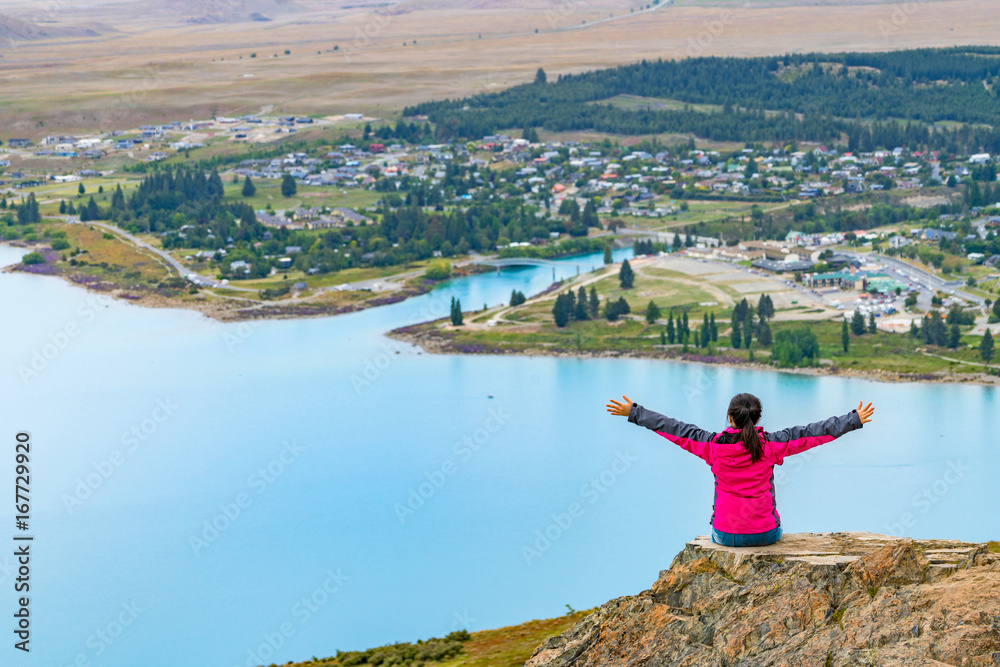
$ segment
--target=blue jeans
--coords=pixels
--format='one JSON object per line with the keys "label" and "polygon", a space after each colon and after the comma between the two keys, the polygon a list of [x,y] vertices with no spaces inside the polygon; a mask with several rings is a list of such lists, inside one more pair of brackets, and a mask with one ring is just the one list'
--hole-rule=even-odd
{"label": "blue jeans", "polygon": [[719,531],[713,528],[712,535],[712,542],[719,545],[736,547],[764,546],[773,544],[780,540],[782,533],[782,527],[778,526],[776,528],[763,533],[749,534],[736,534]]}

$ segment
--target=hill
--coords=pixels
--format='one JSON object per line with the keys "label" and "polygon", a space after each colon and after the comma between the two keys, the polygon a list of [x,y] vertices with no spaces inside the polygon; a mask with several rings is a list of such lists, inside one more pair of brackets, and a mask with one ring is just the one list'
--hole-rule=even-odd
{"label": "hill", "polygon": [[524,667],[604,666],[621,665],[708,667],[712,666],[969,665],[1000,664],[1000,554],[991,553],[986,545],[944,540],[913,540],[866,533],[787,534],[777,545],[738,549],[717,546],[703,536],[689,543],[647,592],[610,601],[569,630],[544,642]]}

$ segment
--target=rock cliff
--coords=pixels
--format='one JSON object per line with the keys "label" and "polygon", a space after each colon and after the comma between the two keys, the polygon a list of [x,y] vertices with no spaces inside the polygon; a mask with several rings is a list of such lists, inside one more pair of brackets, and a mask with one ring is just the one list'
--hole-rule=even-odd
{"label": "rock cliff", "polygon": [[891,665],[1000,665],[1000,554],[990,553],[985,545],[944,540],[912,540],[868,533],[787,534],[779,543],[767,547],[731,548],[714,545],[707,536],[689,542],[648,591],[608,602],[567,631],[542,643],[524,667],[602,666],[617,665],[712,667]]}

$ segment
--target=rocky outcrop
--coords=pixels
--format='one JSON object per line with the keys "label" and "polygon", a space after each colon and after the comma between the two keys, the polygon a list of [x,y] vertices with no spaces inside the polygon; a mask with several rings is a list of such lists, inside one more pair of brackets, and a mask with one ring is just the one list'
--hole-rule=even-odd
{"label": "rocky outcrop", "polygon": [[913,540],[866,533],[786,534],[779,543],[767,547],[731,548],[714,545],[707,536],[692,540],[648,591],[608,602],[567,631],[542,643],[524,667],[602,666],[619,665],[710,667],[830,667],[846,665],[931,665],[1000,666],[1000,554],[989,553],[985,545],[943,540]]}

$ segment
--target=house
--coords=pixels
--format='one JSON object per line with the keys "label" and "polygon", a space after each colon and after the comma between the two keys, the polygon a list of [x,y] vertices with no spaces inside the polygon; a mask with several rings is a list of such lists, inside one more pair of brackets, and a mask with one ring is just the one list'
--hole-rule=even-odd
{"label": "house", "polygon": [[905,247],[913,243],[912,239],[905,237],[898,235],[891,236],[888,243],[890,248],[897,249]]}
{"label": "house", "polygon": [[952,240],[957,237],[957,233],[933,228],[927,228],[919,232],[919,236],[925,240],[936,242],[938,242],[943,238],[947,240]]}
{"label": "house", "polygon": [[970,156],[969,160],[969,164],[985,164],[990,162],[991,157],[989,153],[981,153]]}
{"label": "house", "polygon": [[32,145],[32,140],[25,138],[13,138],[8,141],[9,148],[24,148],[28,147]]}
{"label": "house", "polygon": [[785,261],[781,261],[768,259],[762,259],[755,261],[750,265],[753,267],[777,273],[794,272],[801,272],[810,270],[815,265],[811,260],[791,259],[796,255],[790,255]]}
{"label": "house", "polygon": [[279,269],[286,270],[291,268],[293,264],[293,260],[289,257],[282,257],[277,260],[278,266]]}

